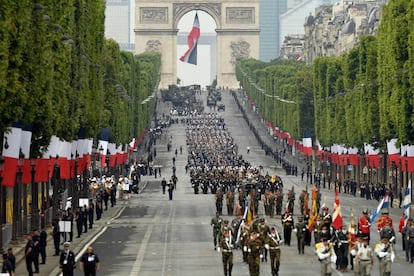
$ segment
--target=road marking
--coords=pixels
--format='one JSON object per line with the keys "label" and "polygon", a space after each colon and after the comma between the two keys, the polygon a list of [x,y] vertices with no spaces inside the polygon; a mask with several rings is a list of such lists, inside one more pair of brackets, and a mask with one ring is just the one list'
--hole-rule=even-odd
{"label": "road marking", "polygon": [[[171,210],[175,209],[176,206],[171,204],[170,207],[168,219],[168,221],[165,225],[165,229],[164,244],[163,257],[162,274],[161,274],[162,276],[165,275],[165,270],[167,259],[167,250],[168,242],[167,244],[168,238],[168,229],[171,221],[172,215],[174,212]],[[171,266],[170,263],[169,266]],[[171,268],[167,269],[170,270],[170,269]]]}
{"label": "road marking", "polygon": [[154,226],[155,222],[159,219],[162,209],[163,208],[159,208],[151,223],[150,223],[144,236],[141,242],[141,245],[137,254],[134,264],[130,273],[130,276],[134,276],[139,275],[139,274],[147,248]]}

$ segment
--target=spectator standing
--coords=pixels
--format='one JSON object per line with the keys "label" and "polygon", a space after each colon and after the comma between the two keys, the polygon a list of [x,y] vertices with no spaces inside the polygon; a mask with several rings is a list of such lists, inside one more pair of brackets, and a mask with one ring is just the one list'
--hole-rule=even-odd
{"label": "spectator standing", "polygon": [[16,265],[16,258],[13,252],[13,249],[12,248],[8,248],[7,252],[8,258],[8,259],[10,262],[12,266],[12,270],[14,274],[15,271]]}

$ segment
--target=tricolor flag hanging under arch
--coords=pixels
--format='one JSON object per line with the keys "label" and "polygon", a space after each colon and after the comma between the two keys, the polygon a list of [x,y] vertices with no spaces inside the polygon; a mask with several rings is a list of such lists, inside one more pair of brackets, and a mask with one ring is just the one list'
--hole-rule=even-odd
{"label": "tricolor flag hanging under arch", "polygon": [[187,38],[187,41],[189,49],[186,52],[180,59],[180,61],[185,62],[192,64],[197,65],[197,50],[198,40],[200,36],[200,26],[198,18],[198,14],[196,13],[192,29]]}

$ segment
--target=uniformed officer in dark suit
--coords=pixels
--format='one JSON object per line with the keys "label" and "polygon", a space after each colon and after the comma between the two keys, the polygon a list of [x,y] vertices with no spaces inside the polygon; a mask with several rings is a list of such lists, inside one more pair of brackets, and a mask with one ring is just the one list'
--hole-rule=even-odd
{"label": "uniformed officer in dark suit", "polygon": [[32,267],[33,259],[33,254],[34,244],[33,242],[31,233],[29,233],[25,235],[27,242],[26,244],[24,253],[25,255],[26,268],[28,272],[28,276],[33,276],[33,271]]}
{"label": "uniformed officer in dark suit", "polygon": [[97,254],[94,253],[92,246],[89,246],[86,251],[82,256],[80,260],[80,271],[84,270],[84,275],[87,276],[95,276],[97,271],[99,271],[100,267],[100,261]]}
{"label": "uniformed officer in dark suit", "polygon": [[64,249],[61,253],[59,263],[60,268],[63,274],[63,276],[73,276],[74,274],[73,272],[76,267],[75,258],[75,254],[70,249],[70,243],[65,241],[64,245]]}
{"label": "uniformed officer in dark suit", "polygon": [[57,256],[59,255],[60,247],[59,249],[60,243],[60,232],[59,225],[57,220],[54,220],[52,223],[53,228],[52,233],[53,238],[54,242],[54,248],[55,252],[53,256]]}

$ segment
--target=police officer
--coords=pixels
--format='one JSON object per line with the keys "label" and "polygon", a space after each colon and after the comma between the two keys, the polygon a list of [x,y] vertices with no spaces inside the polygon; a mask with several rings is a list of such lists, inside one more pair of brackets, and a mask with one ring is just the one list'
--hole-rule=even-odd
{"label": "police officer", "polygon": [[326,238],[322,237],[320,242],[315,245],[316,249],[316,253],[320,262],[321,266],[321,276],[330,276],[332,273],[331,261],[331,257],[335,254],[332,246]]}
{"label": "police officer", "polygon": [[47,237],[47,231],[46,233],[45,229],[42,229],[40,233],[39,250],[39,251],[41,258],[41,264],[45,264],[46,262],[46,255]]}
{"label": "police officer", "polygon": [[31,232],[33,232],[32,239],[34,245],[32,253],[32,261],[34,265],[35,270],[34,273],[39,273],[39,263],[40,245],[40,234],[38,230],[36,229],[35,229]]}
{"label": "police officer", "polygon": [[53,228],[52,233],[53,238],[54,242],[54,250],[55,252],[53,256],[57,256],[59,255],[60,247],[59,249],[60,241],[60,231],[59,227],[58,220],[54,220],[52,223]]}
{"label": "police officer", "polygon": [[3,253],[2,257],[3,261],[1,272],[2,273],[13,276],[13,268],[11,263],[8,259],[8,255],[7,253]]}
{"label": "police officer", "polygon": [[362,276],[366,276],[371,275],[371,273],[373,262],[373,256],[372,251],[369,245],[369,240],[367,236],[363,236],[362,239],[362,244],[358,244],[356,249],[355,263],[358,263],[359,269],[359,275]]}
{"label": "police officer", "polygon": [[222,251],[222,258],[224,273],[225,276],[231,276],[232,274],[233,260],[233,253],[232,251],[234,247],[234,241],[231,232],[228,230],[224,232],[224,236],[221,240],[218,248],[217,249],[218,252]]}
{"label": "police officer", "polygon": [[61,253],[59,262],[59,266],[63,274],[63,276],[73,276],[74,274],[74,270],[76,267],[75,258],[75,254],[70,249],[70,243],[65,241],[64,245],[64,249]]}
{"label": "police officer", "polygon": [[219,240],[219,236],[222,222],[222,218],[220,217],[220,213],[218,212],[216,212],[216,216],[211,219],[211,223],[210,224],[213,228],[213,234],[214,250],[216,250],[217,249],[217,245]]}
{"label": "police officer", "polygon": [[251,233],[250,240],[247,246],[248,255],[248,259],[250,276],[259,276],[260,272],[260,260],[262,257],[263,249],[263,245],[258,233],[254,231]]}
{"label": "police officer", "polygon": [[307,231],[307,229],[305,223],[303,222],[303,218],[304,217],[300,216],[298,217],[298,221],[295,226],[295,230],[297,238],[298,253],[300,254],[304,254],[304,250],[305,242],[304,243],[305,234]]}
{"label": "police officer", "polygon": [[412,264],[414,261],[414,223],[412,219],[411,218],[407,220],[407,224],[404,228],[403,231],[405,235],[406,239],[406,259],[407,263],[409,260]]}
{"label": "police officer", "polygon": [[[390,243],[390,241],[387,236],[383,236],[378,244],[376,244],[375,248],[375,252],[379,260],[379,268],[380,276],[387,276],[391,275],[391,264],[394,260],[395,259],[395,255],[393,250],[392,241]],[[391,238],[395,240],[395,237]]]}
{"label": "police officer", "polygon": [[270,263],[272,276],[278,276],[278,273],[280,265],[280,255],[281,257],[280,245],[282,242],[278,233],[275,227],[272,227],[269,234],[266,237],[265,250],[266,248],[269,252],[270,256]]}
{"label": "police officer", "polygon": [[94,253],[93,247],[89,246],[86,251],[82,256],[80,260],[80,271],[84,270],[84,275],[87,276],[95,276],[96,272],[100,270],[100,261],[98,255]]}
{"label": "police officer", "polygon": [[27,241],[24,252],[26,265],[26,268],[28,272],[28,276],[33,276],[33,268],[32,270],[33,256],[34,244],[31,233],[27,233],[25,237]]}

